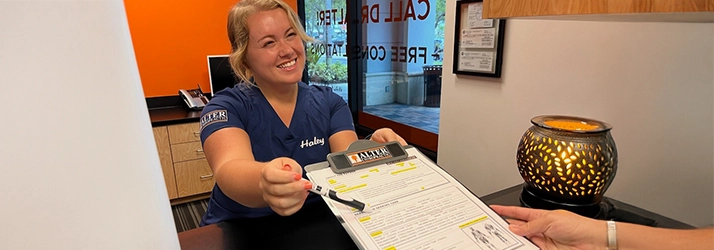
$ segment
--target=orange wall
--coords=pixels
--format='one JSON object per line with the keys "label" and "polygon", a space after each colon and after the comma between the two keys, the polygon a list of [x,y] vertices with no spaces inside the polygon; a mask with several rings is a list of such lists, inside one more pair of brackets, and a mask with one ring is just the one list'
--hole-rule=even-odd
{"label": "orange wall", "polygon": [[[131,35],[145,97],[170,96],[176,96],[179,88],[194,89],[199,83],[204,92],[210,92],[206,56],[211,55],[228,54],[230,50],[230,44],[227,37],[226,26],[227,12],[238,0],[212,0],[208,1],[196,0],[124,0]],[[285,0],[293,9],[297,10],[297,0]]]}

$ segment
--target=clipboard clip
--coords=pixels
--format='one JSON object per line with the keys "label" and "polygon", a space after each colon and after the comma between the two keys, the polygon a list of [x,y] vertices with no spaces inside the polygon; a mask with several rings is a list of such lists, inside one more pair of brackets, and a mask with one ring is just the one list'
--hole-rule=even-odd
{"label": "clipboard clip", "polygon": [[368,140],[358,140],[351,144],[346,151],[331,153],[327,155],[327,160],[332,171],[336,173],[344,173],[388,162],[400,160],[408,157],[408,154],[399,142],[378,143]]}

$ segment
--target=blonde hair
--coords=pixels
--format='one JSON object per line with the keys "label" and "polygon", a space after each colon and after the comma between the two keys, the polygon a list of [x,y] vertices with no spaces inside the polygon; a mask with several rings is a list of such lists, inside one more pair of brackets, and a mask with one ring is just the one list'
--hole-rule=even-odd
{"label": "blonde hair", "polygon": [[281,0],[241,0],[229,11],[227,26],[228,36],[232,47],[229,59],[231,66],[236,75],[241,82],[247,86],[256,86],[251,81],[252,73],[245,61],[246,53],[249,40],[248,18],[257,12],[277,9],[281,9],[285,12],[292,27],[304,42],[312,42],[313,38],[307,35],[300,21],[299,17],[291,7]]}

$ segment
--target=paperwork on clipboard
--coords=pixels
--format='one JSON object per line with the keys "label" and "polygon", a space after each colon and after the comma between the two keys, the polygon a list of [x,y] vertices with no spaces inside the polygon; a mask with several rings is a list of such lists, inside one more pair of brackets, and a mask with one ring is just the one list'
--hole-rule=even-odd
{"label": "paperwork on clipboard", "polygon": [[399,160],[389,161],[388,157],[380,161],[374,161],[375,155],[369,152],[374,151],[392,153],[384,148],[385,144],[379,144],[369,141],[359,141],[340,155],[353,157],[352,164],[362,159],[356,158],[355,151],[371,159],[372,164],[367,166],[347,165],[355,170],[339,173],[335,173],[328,162],[316,163],[306,167],[307,175],[312,182],[368,203],[372,211],[367,213],[324,198],[332,211],[360,249],[398,250],[403,249],[457,249],[522,250],[538,248],[525,238],[511,233],[508,229],[508,223],[492,210],[476,196],[414,147],[403,147],[408,156]]}

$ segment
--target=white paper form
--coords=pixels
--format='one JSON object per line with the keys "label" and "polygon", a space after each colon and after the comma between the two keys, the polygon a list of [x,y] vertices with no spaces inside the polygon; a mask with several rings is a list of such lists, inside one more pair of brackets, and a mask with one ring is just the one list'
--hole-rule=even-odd
{"label": "white paper form", "polygon": [[342,194],[348,195],[371,205],[372,213],[363,213],[325,198],[335,215],[343,221],[343,225],[356,243],[363,249],[501,249],[539,249],[524,238],[514,235],[508,230],[506,222],[451,176],[414,148],[406,148],[410,157],[401,161],[379,165],[341,174],[335,174],[329,167],[307,172],[309,179],[319,185],[333,189]]}
{"label": "white paper form", "polygon": [[495,42],[496,28],[489,28],[487,29],[463,29],[461,32],[461,48],[495,48]]}
{"label": "white paper form", "polygon": [[482,19],[483,7],[482,2],[476,2],[478,3],[469,4],[467,10],[467,28],[476,28],[493,27],[493,19]]}
{"label": "white paper form", "polygon": [[493,69],[494,59],[494,52],[489,52],[467,51],[462,51],[459,55],[459,62],[458,69],[461,70],[486,71],[490,71]]}

